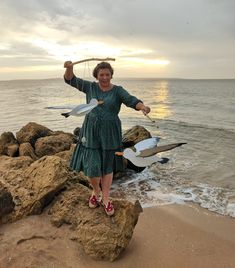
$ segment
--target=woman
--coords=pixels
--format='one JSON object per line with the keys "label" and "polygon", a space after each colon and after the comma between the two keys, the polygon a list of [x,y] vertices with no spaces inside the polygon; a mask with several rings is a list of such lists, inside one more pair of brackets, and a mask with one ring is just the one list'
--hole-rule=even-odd
{"label": "woman", "polygon": [[102,198],[101,203],[104,207],[106,214],[110,216],[114,214],[114,209],[112,204],[109,199],[109,193],[112,182],[114,170],[122,170],[123,166],[123,160],[119,157],[115,157],[115,151],[122,151],[122,142],[121,123],[118,115],[122,103],[136,110],[142,110],[144,114],[150,113],[150,108],[144,105],[142,101],[131,95],[124,89],[120,86],[115,85],[110,82],[113,76],[113,69],[110,64],[106,62],[102,62],[97,65],[93,71],[93,75],[97,80],[97,82],[92,82],[81,79],[75,76],[73,72],[73,66],[71,61],[67,61],[63,64],[66,69],[64,76],[65,82],[86,94],[86,98],[87,104],[93,98],[104,101],[99,105],[86,115],[84,122],[79,135],[79,141],[75,149],[70,165],[72,169],[79,171],[83,171],[86,176],[88,176],[93,189],[92,195],[89,199],[89,208],[96,208],[100,202],[101,184],[102,192]]}

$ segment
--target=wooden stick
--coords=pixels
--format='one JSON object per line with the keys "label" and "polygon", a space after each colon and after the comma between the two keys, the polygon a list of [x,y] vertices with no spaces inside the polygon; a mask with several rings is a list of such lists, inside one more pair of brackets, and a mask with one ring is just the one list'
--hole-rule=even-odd
{"label": "wooden stick", "polygon": [[[144,115],[153,123],[157,122],[154,120],[148,115],[143,112]],[[159,128],[159,126],[155,126],[158,128]]]}
{"label": "wooden stick", "polygon": [[155,123],[155,119],[154,121],[147,113],[146,115],[143,111],[143,114],[153,123]]}
{"label": "wooden stick", "polygon": [[112,58],[109,57],[105,58],[91,58],[78,61],[72,63],[71,65],[73,66],[73,65],[85,62],[92,61],[115,61],[115,58]]}
{"label": "wooden stick", "polygon": [[145,116],[153,123],[155,123],[155,119],[154,121],[150,116],[146,114]]}

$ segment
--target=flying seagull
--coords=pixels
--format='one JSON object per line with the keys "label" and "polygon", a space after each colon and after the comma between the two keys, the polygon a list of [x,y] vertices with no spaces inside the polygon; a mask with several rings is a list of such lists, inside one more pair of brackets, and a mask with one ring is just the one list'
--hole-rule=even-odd
{"label": "flying seagull", "polygon": [[123,156],[124,157],[130,161],[136,166],[141,167],[145,167],[149,166],[154,163],[162,161],[162,158],[160,158],[155,154],[162,152],[170,150],[180,146],[187,143],[175,143],[161,146],[157,146],[157,144],[159,140],[159,138],[150,138],[145,140],[144,140],[134,145],[134,150],[127,148],[122,152],[116,152],[115,154],[119,156]]}

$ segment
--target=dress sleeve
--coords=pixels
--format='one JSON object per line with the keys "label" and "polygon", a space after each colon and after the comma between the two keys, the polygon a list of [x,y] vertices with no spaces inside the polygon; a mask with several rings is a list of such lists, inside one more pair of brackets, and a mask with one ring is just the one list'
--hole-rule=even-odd
{"label": "dress sleeve", "polygon": [[92,83],[90,81],[84,80],[80,78],[79,78],[74,75],[72,79],[68,80],[64,77],[64,79],[65,83],[66,83],[78,89],[78,90],[83,92],[86,93],[90,90],[91,86]]}
{"label": "dress sleeve", "polygon": [[126,90],[121,87],[119,87],[119,95],[121,102],[122,103],[123,103],[128,107],[130,107],[136,110],[136,108],[135,108],[137,104],[137,103],[141,102],[142,103],[144,102],[139,99],[138,99],[134,96],[129,94]]}

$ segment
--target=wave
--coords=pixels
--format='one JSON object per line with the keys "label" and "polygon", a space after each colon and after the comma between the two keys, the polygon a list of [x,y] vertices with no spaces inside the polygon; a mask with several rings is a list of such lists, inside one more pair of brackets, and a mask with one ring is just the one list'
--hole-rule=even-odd
{"label": "wave", "polygon": [[219,131],[223,131],[228,132],[235,133],[235,128],[221,127],[212,126],[207,124],[201,124],[188,122],[179,120],[169,119],[162,119],[152,118],[155,120],[160,124],[169,124],[187,127],[191,127],[198,128],[214,130]]}
{"label": "wave", "polygon": [[129,172],[127,176],[114,182],[112,193],[112,195],[116,195],[124,197],[133,202],[138,199],[143,207],[147,207],[163,205],[176,203],[177,204],[182,204],[186,202],[191,202],[199,204],[202,207],[219,214],[235,217],[235,191],[227,189],[222,187],[218,187],[203,183],[193,183],[181,178],[173,177],[165,177],[164,174],[159,175],[147,168],[141,173],[137,174]]}

